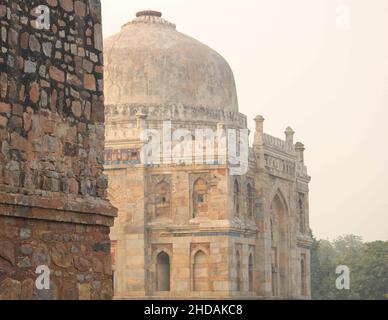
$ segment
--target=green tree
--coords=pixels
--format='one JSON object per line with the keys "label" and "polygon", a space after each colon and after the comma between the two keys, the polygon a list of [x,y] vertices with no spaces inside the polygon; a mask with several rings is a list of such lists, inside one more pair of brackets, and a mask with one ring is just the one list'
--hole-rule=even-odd
{"label": "green tree", "polygon": [[388,242],[380,241],[368,243],[364,246],[361,258],[356,265],[354,271],[355,277],[354,284],[355,288],[359,293],[361,299],[368,300],[373,300],[377,299],[379,300],[388,299]]}
{"label": "green tree", "polygon": [[[380,241],[369,243],[363,243],[362,238],[354,235],[348,235],[337,238],[333,241],[313,239],[313,244],[311,250],[311,275],[312,299],[325,300],[366,299],[388,299],[388,242]],[[335,285],[335,281],[338,276],[335,272],[338,265],[344,265],[350,268],[350,290],[338,290]]]}
{"label": "green tree", "polygon": [[313,244],[311,250],[311,276],[312,298],[318,300],[334,299],[334,289],[335,275],[333,270],[335,270],[335,251],[331,243],[327,240],[318,240],[315,238],[313,238]]}

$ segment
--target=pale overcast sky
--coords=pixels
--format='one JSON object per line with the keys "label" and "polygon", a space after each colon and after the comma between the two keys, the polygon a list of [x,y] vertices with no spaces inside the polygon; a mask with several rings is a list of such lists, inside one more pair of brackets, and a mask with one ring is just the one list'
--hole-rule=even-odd
{"label": "pale overcast sky", "polygon": [[[311,227],[318,238],[331,238],[351,233],[363,236],[365,240],[388,240],[388,128],[388,0],[160,0],[102,0],[103,10],[104,37],[117,33],[123,24],[133,19],[137,11],[152,9],[162,11],[164,18],[177,24],[178,30],[199,40],[216,50],[227,59],[233,69],[238,89],[240,111],[249,117],[250,128],[254,129],[252,120],[258,113],[266,117],[265,132],[283,138],[285,128],[290,125],[296,132],[296,139],[306,145],[306,160],[311,177],[310,212]],[[348,11],[350,20],[345,19]]]}

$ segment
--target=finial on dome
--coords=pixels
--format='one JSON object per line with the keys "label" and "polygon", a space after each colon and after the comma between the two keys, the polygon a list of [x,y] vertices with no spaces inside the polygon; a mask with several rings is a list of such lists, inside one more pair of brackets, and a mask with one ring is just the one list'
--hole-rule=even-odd
{"label": "finial on dome", "polygon": [[161,26],[171,28],[175,30],[176,29],[176,25],[167,21],[162,18],[162,13],[158,11],[150,10],[145,10],[136,13],[136,18],[122,26],[122,29],[127,27],[130,26],[138,24],[143,24]]}
{"label": "finial on dome", "polygon": [[159,17],[159,18],[162,17],[162,13],[158,11],[150,10],[144,10],[146,11],[141,11],[136,13],[136,17],[148,16]]}

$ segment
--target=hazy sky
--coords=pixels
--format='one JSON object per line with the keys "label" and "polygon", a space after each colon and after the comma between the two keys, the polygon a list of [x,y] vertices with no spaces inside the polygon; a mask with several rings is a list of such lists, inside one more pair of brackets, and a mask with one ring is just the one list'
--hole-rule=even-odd
{"label": "hazy sky", "polygon": [[136,12],[146,9],[162,10],[164,18],[177,24],[178,31],[188,34],[213,48],[226,58],[233,69],[237,84],[240,109],[250,120],[250,128],[254,129],[252,120],[258,113],[266,117],[265,132],[283,138],[285,128],[289,125],[296,131],[296,138],[306,145],[306,161],[312,177],[310,199],[310,220],[315,235],[320,238],[334,238],[340,235],[351,233],[363,236],[365,240],[388,240],[388,84],[388,0],[169,0],[102,0],[104,31],[105,37],[118,32],[123,24],[133,19]]}

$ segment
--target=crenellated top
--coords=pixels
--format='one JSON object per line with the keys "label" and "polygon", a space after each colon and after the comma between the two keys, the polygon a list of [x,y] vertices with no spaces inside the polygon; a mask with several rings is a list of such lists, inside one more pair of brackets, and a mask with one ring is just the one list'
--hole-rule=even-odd
{"label": "crenellated top", "polygon": [[265,145],[272,147],[280,151],[281,151],[295,155],[295,150],[293,145],[288,143],[287,142],[283,140],[264,133],[263,136],[263,140]]}
{"label": "crenellated top", "polygon": [[295,177],[304,179],[308,182],[310,178],[307,171],[307,168],[304,163],[304,154],[305,148],[303,144],[298,142],[294,145],[294,131],[291,127],[287,127],[285,131],[285,140],[264,133],[264,123],[265,119],[260,115],[255,118],[256,126],[254,140],[253,149],[257,154],[261,154],[260,160],[261,158],[260,166],[265,168],[275,175],[292,179]]}

